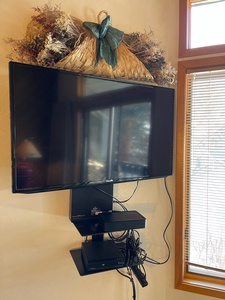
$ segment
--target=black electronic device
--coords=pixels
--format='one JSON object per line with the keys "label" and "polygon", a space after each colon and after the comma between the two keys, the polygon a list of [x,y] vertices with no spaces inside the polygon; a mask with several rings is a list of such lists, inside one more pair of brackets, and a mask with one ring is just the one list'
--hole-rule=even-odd
{"label": "black electronic device", "polygon": [[93,186],[108,183],[116,183],[164,177],[172,174],[173,156],[174,100],[174,89],[162,87],[152,84],[120,80],[113,80],[82,75],[72,72],[13,62],[9,62],[10,86],[11,126],[12,148],[12,189],[14,193],[29,193],[65,189],[73,189],[84,186]]}
{"label": "black electronic device", "polygon": [[142,287],[146,287],[148,284],[147,280],[146,279],[146,274],[142,272],[138,266],[136,265],[137,266],[132,266],[131,268],[134,274],[138,280]]}
{"label": "black electronic device", "polygon": [[116,243],[112,240],[104,240],[100,241],[89,241],[82,243],[81,253],[83,258],[84,264],[85,267],[87,271],[95,271],[113,269],[120,268],[125,266],[125,257],[119,249]]}
{"label": "black electronic device", "polygon": [[139,213],[139,212],[133,210],[129,211],[120,211],[106,212],[99,214],[99,223],[103,230],[103,232],[112,232],[125,230],[136,229],[145,228],[146,218]]}

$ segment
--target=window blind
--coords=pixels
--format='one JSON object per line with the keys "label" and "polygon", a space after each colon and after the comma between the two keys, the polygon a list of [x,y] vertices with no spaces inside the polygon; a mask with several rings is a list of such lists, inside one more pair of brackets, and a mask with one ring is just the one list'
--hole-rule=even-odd
{"label": "window blind", "polygon": [[185,259],[187,271],[221,278],[225,278],[225,70],[217,70],[213,71],[208,71],[191,73],[187,75],[186,140],[186,213],[185,252]]}

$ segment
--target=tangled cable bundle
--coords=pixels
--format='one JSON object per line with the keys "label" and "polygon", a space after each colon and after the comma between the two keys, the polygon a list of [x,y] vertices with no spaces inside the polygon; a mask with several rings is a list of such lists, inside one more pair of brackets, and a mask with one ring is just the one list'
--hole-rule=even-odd
{"label": "tangled cable bundle", "polygon": [[[142,34],[138,33],[126,34],[119,30],[110,26],[110,17],[106,11],[101,11],[97,18],[98,23],[84,22],[62,11],[58,5],[51,7],[48,3],[41,8],[38,7],[34,9],[37,15],[33,16],[27,27],[25,37],[21,40],[8,39],[13,48],[12,54],[9,56],[11,60],[48,67],[63,69],[81,73],[94,75],[103,77],[127,79],[140,81],[153,82],[164,85],[170,85],[175,83],[176,70],[170,64],[166,63],[164,56],[164,51],[161,50],[158,43],[155,39],[152,32],[148,34]],[[106,18],[101,20],[104,13]]]}

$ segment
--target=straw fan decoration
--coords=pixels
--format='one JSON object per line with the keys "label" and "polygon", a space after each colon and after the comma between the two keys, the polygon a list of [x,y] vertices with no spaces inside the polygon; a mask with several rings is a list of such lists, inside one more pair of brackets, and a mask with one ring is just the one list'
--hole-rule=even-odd
{"label": "straw fan decoration", "polygon": [[135,33],[127,34],[111,26],[110,21],[110,17],[106,11],[101,11],[97,17],[97,23],[91,22],[83,22],[79,19],[61,10],[60,6],[51,7],[47,4],[40,8],[35,8],[36,15],[32,17],[30,22],[27,26],[25,37],[20,40],[8,39],[13,49],[9,58],[14,61],[47,67],[68,70],[80,73],[112,78],[118,78],[149,82],[167,86],[175,84],[176,70],[164,59],[164,51],[160,49],[159,44],[154,37],[153,32],[147,33]]}

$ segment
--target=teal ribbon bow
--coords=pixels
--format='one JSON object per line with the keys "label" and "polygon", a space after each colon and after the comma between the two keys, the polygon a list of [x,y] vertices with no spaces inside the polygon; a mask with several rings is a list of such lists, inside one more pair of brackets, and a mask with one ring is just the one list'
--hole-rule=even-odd
{"label": "teal ribbon bow", "polygon": [[110,21],[110,16],[107,16],[100,24],[89,22],[85,22],[83,23],[84,27],[88,28],[93,33],[96,38],[96,65],[102,57],[103,58],[104,58],[106,62],[114,68],[117,64],[117,60],[116,49],[122,41],[123,39],[124,33],[121,31],[110,26],[109,27]]}

